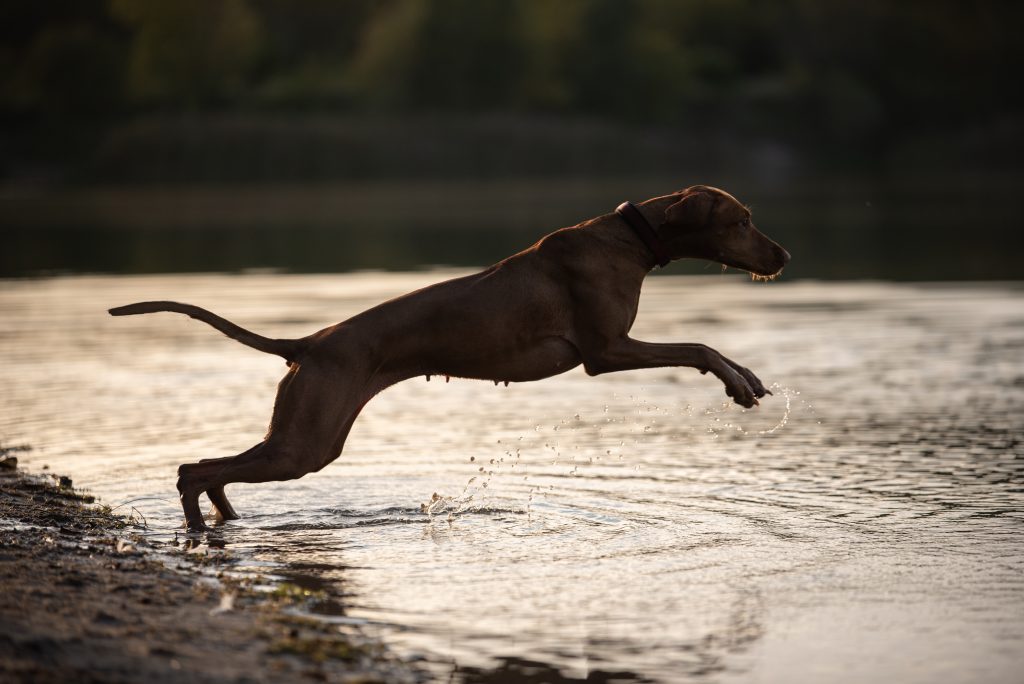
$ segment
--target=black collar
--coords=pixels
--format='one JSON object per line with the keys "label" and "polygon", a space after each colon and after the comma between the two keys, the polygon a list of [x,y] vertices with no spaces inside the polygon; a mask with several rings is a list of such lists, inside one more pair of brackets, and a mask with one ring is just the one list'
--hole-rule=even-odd
{"label": "black collar", "polygon": [[671,260],[664,244],[658,236],[655,230],[635,205],[627,201],[619,205],[615,211],[618,215],[622,217],[647,247],[654,257],[658,266],[664,268]]}

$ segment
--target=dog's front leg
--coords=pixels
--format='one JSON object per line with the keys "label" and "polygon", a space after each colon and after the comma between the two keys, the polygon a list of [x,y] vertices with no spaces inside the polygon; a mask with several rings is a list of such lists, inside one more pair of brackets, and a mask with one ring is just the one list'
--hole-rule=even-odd
{"label": "dog's front leg", "polygon": [[733,398],[736,403],[748,408],[758,404],[757,399],[768,393],[759,379],[752,372],[727,358],[715,350],[703,344],[683,343],[676,344],[650,343],[626,338],[603,346],[598,350],[583,354],[585,371],[590,375],[625,370],[660,367],[693,367],[704,373],[711,372],[724,383],[727,395]]}

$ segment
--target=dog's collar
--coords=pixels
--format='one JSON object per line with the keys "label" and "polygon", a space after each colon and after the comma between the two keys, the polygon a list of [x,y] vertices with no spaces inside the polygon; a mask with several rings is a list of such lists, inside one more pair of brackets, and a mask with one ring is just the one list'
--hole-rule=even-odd
{"label": "dog's collar", "polygon": [[615,211],[619,216],[623,218],[646,246],[655,258],[657,265],[662,268],[672,261],[664,244],[644,215],[630,202],[626,201],[619,205]]}

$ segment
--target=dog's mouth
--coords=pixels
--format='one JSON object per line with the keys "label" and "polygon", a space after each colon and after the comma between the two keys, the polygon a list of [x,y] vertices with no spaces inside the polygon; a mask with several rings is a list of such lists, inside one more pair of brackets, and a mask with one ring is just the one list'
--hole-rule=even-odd
{"label": "dog's mouth", "polygon": [[722,264],[723,270],[729,267],[748,272],[753,280],[760,281],[771,281],[779,277],[790,260],[790,256],[787,251],[773,243],[773,253],[763,256],[766,258],[754,259],[741,258],[725,260],[720,253],[718,261]]}
{"label": "dog's mouth", "polygon": [[780,246],[773,244],[774,250],[772,266],[774,270],[761,268],[753,269],[755,268],[747,269],[751,276],[752,280],[759,281],[769,281],[774,280],[780,276],[791,258],[789,253]]}
{"label": "dog's mouth", "polygon": [[780,268],[780,269],[770,274],[759,273],[752,271],[749,272],[752,280],[766,282],[774,280],[782,274],[784,268]]}
{"label": "dog's mouth", "polygon": [[[749,268],[732,265],[732,267],[738,270],[746,271],[754,281],[762,281],[767,282],[777,279],[782,273],[785,267],[781,267],[777,270],[773,272],[763,272]],[[722,270],[724,273],[731,265],[721,264]]]}
{"label": "dog's mouth", "polygon": [[749,270],[752,280],[759,281],[769,281],[774,280],[780,276],[789,260],[789,256],[788,252],[784,252],[784,256],[781,260],[781,262],[774,271],[767,271],[759,269],[751,269]]}
{"label": "dog's mouth", "polygon": [[770,270],[761,266],[753,266],[748,263],[744,264],[734,262],[730,263],[720,262],[723,271],[731,267],[749,273],[752,279],[758,281],[769,281],[774,280],[781,275],[785,267],[785,262],[781,265],[776,266],[774,270]]}

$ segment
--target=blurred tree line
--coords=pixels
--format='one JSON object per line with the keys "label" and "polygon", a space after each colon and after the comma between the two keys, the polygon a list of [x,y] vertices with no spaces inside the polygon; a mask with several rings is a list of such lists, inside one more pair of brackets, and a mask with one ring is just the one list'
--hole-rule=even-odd
{"label": "blurred tree line", "polygon": [[13,175],[33,163],[74,162],[94,154],[105,133],[146,117],[207,116],[303,117],[312,114],[372,117],[502,115],[610,121],[620,125],[776,139],[806,154],[842,159],[842,163],[869,164],[899,141],[922,138],[930,145],[969,145],[988,164],[1017,164],[1024,132],[1021,122],[1023,89],[1017,86],[1024,48],[1016,34],[1024,23],[1024,4],[997,1],[776,0],[294,0],[11,0],[0,5],[0,154],[0,174]]}

